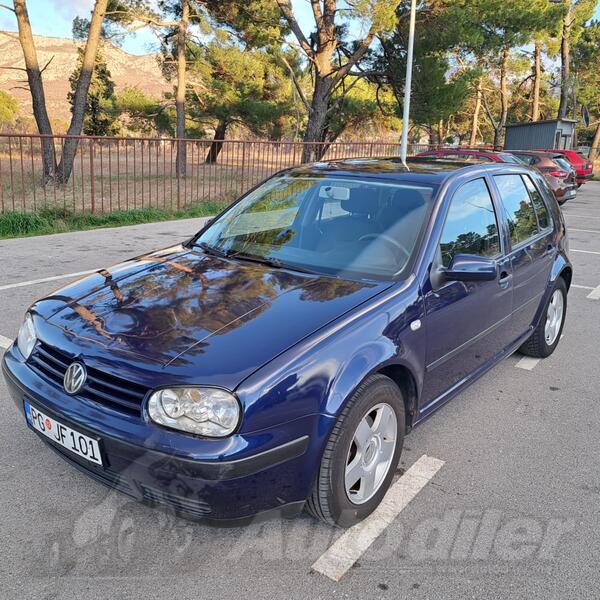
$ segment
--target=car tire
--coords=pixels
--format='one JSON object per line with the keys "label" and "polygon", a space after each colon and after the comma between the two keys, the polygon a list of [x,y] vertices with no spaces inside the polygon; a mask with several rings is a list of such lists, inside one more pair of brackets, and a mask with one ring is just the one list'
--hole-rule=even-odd
{"label": "car tire", "polygon": [[[537,358],[545,358],[551,355],[556,348],[560,340],[565,321],[567,309],[567,288],[565,280],[560,276],[556,281],[552,290],[546,302],[543,315],[538,324],[531,337],[523,344],[519,350],[523,354]],[[552,304],[556,302],[560,299],[560,322],[555,323],[550,336],[548,329],[549,322],[557,313],[556,306]]]}
{"label": "car tire", "polygon": [[[389,378],[379,373],[367,378],[357,389],[346,404],[333,427],[325,448],[312,493],[307,501],[306,508],[314,517],[328,524],[343,527],[349,527],[364,519],[378,506],[392,482],[401,455],[405,429],[405,413],[404,398],[398,386]],[[347,474],[347,467],[352,464],[367,474],[348,491],[348,480],[353,476]],[[356,439],[364,438],[365,424],[370,425],[368,443],[358,446]],[[378,472],[371,487],[370,482],[372,472]],[[378,427],[387,429],[378,432]],[[364,486],[363,497],[359,496]],[[392,430],[396,437],[392,441]],[[373,495],[367,495],[370,488]]]}

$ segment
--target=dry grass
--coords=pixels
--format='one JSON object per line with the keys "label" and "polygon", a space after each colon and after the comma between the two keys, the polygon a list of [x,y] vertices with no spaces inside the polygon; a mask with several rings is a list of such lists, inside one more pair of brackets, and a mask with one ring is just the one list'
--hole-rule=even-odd
{"label": "dry grass", "polygon": [[[171,140],[118,139],[84,138],[80,143],[71,178],[66,185],[42,184],[41,142],[39,138],[15,136],[0,138],[0,213],[17,211],[23,213],[53,210],[99,214],[150,208],[157,208],[168,211],[185,210],[204,202],[228,202],[278,170],[301,163],[302,144],[247,142],[225,142],[215,165],[204,162],[210,146],[210,141],[186,141],[186,177],[177,177],[175,165],[177,150],[176,143]],[[330,148],[327,158],[387,155],[394,154],[397,144],[380,145],[366,143],[362,144],[339,144]],[[55,144],[56,157],[60,158],[64,141],[56,137]]]}

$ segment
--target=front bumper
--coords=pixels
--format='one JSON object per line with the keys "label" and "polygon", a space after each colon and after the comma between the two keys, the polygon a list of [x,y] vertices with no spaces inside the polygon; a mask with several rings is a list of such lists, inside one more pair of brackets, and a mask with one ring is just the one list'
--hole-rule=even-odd
{"label": "front bumper", "polygon": [[151,505],[166,505],[182,516],[222,521],[244,519],[265,511],[276,511],[288,514],[298,512],[309,494],[320,459],[328,417],[311,415],[272,429],[246,434],[238,434],[221,440],[207,440],[171,431],[68,395],[33,372],[12,347],[6,353],[2,362],[3,371],[12,398],[22,414],[25,399],[52,417],[85,434],[101,438],[106,466],[102,468],[78,457],[40,434],[40,438],[64,459],[99,482]]}

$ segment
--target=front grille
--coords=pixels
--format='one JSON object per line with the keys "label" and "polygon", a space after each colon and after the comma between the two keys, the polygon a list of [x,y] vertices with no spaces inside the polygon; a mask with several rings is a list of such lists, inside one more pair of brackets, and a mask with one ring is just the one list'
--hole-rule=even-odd
{"label": "front grille", "polygon": [[189,515],[200,517],[205,517],[211,514],[211,508],[209,504],[202,499],[190,497],[183,497],[143,485],[140,485],[145,503],[153,505],[164,505],[172,507],[177,512],[185,513]]}
{"label": "front grille", "polygon": [[[124,379],[118,378],[86,365],[88,375],[85,385],[77,395],[93,401],[100,404],[129,414],[140,415],[142,402],[149,388]],[[28,361],[29,366],[47,380],[61,387],[63,386],[64,375],[66,370],[73,360],[60,351],[40,341]]]}

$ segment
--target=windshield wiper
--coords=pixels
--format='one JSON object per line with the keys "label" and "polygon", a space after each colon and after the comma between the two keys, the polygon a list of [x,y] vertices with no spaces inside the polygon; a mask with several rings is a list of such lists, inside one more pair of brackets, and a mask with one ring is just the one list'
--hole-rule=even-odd
{"label": "windshield wiper", "polygon": [[233,252],[228,255],[228,258],[244,260],[261,264],[280,269],[287,269],[299,272],[311,274],[317,274],[316,272],[296,265],[284,263],[277,258],[269,257],[263,257],[255,255],[243,253],[244,252]]}
{"label": "windshield wiper", "polygon": [[205,253],[222,258],[229,258],[230,252],[222,250],[207,243],[202,241],[195,244],[197,246],[202,249]]}

